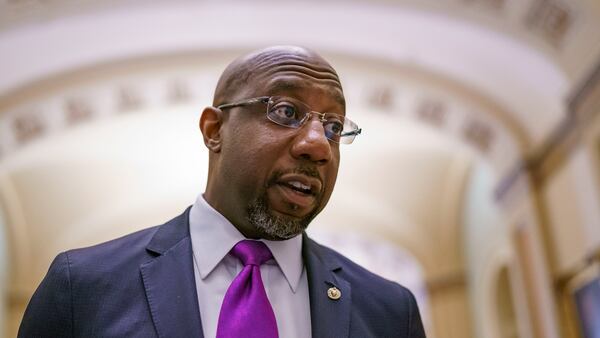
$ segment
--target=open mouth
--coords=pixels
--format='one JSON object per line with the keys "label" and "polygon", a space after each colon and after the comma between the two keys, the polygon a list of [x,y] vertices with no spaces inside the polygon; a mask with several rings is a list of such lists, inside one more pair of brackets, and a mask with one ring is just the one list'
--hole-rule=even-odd
{"label": "open mouth", "polygon": [[285,187],[290,189],[300,194],[316,196],[320,192],[322,187],[322,183],[320,179],[315,177],[310,176],[303,174],[292,173],[288,173],[281,176],[276,182],[278,184]]}
{"label": "open mouth", "polygon": [[279,183],[301,194],[309,195],[313,195],[315,194],[312,189],[311,186],[298,181],[288,181],[290,182],[285,182]]}
{"label": "open mouth", "polygon": [[314,208],[317,202],[322,186],[321,181],[317,178],[302,174],[292,173],[288,173],[279,177],[273,186],[271,203],[275,208],[281,212],[297,215],[305,214]]}

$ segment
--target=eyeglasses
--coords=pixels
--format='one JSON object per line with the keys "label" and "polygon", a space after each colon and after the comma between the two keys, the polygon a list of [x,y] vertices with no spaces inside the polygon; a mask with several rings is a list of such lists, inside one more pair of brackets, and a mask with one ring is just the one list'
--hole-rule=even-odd
{"label": "eyeglasses", "polygon": [[352,121],[344,116],[333,113],[323,113],[311,111],[310,107],[301,101],[289,97],[277,96],[265,96],[245,100],[233,103],[222,104],[217,107],[219,109],[225,109],[259,103],[264,103],[267,107],[266,115],[269,120],[281,126],[297,129],[304,125],[310,119],[313,114],[317,115],[323,126],[327,139],[337,143],[349,144],[353,142],[354,138],[361,133],[361,129]]}

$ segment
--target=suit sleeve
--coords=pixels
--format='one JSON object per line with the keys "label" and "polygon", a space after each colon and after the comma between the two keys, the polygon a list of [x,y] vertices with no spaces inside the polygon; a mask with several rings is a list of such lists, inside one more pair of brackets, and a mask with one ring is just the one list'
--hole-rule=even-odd
{"label": "suit sleeve", "polygon": [[47,274],[33,295],[24,314],[19,330],[18,338],[41,337],[73,337],[73,331],[71,289],[69,260],[67,253],[60,253],[52,263]]}
{"label": "suit sleeve", "polygon": [[414,296],[410,291],[406,289],[406,293],[408,294],[409,300],[409,338],[426,338],[420,314],[416,300]]}

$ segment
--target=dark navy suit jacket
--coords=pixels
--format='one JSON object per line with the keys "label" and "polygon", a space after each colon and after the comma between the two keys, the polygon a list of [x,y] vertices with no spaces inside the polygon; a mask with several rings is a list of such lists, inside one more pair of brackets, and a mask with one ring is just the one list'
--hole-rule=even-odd
{"label": "dark navy suit jacket", "polygon": [[[189,226],[189,207],[186,212],[165,224],[137,232],[124,237],[88,248],[73,250],[59,254],[52,263],[46,276],[30,300],[20,327],[19,337],[203,337],[196,291]],[[312,332],[313,337],[389,337],[418,338],[425,337],[418,309],[413,295],[405,288],[371,273],[334,251],[318,244],[304,234],[303,251],[309,286]],[[327,290],[333,286],[342,291],[339,300],[328,299]]]}

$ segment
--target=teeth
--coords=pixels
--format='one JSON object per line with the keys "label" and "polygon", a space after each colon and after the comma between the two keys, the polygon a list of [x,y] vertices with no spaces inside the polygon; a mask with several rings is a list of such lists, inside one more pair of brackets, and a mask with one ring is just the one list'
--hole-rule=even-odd
{"label": "teeth", "polygon": [[292,182],[288,182],[288,184],[298,189],[305,190],[307,191],[310,190],[310,186],[300,183],[302,182],[294,181],[290,181]]}

